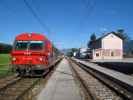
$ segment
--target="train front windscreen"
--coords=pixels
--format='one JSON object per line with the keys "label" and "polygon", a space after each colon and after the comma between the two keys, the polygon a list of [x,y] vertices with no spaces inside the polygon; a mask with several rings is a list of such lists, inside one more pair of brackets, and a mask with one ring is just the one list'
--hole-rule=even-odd
{"label": "train front windscreen", "polygon": [[44,42],[42,41],[16,41],[15,46],[15,50],[36,50],[34,51],[38,50],[36,51],[41,50],[42,50],[44,46]]}

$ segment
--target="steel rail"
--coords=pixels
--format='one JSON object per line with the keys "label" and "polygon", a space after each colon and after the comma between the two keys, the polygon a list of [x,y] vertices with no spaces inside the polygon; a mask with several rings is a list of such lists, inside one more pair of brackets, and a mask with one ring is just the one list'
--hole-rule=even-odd
{"label": "steel rail", "polygon": [[[42,77],[37,78],[33,77],[34,78],[29,77],[31,78],[27,77],[17,77],[17,76],[13,78],[10,78],[6,81],[8,81],[7,83],[3,80],[2,84],[3,83],[6,85],[1,86],[0,91],[0,100],[11,100],[9,99],[14,100],[20,100],[20,98],[23,98],[28,91],[30,91],[37,83],[41,81],[41,79],[43,79]],[[50,65],[54,67],[49,68],[51,69],[46,73],[45,73],[44,78],[45,80],[45,77],[48,81],[48,78],[46,77],[50,76],[48,75],[52,73],[52,69],[53,71],[55,67],[56,68],[55,66],[61,61],[61,58],[60,58],[56,60],[55,60],[53,64]]]}
{"label": "steel rail", "polygon": [[110,88],[114,90],[117,94],[121,95],[124,99],[128,100],[132,100],[133,98],[133,78],[129,76],[119,72],[115,71],[105,68],[102,67],[96,64],[95,64],[88,62],[83,61],[76,59],[72,58],[71,60],[75,62],[83,69],[94,76],[96,78],[105,84]]}
{"label": "steel rail", "polygon": [[[73,72],[74,72],[75,75],[74,75],[78,81],[81,86],[82,90],[84,91],[85,99],[86,100],[96,100],[96,96],[95,96],[92,94],[91,93],[89,89],[88,90],[87,85],[80,76],[73,66],[76,66],[74,65],[75,63],[73,61],[67,58],[67,60],[68,60]],[[78,66],[77,63],[76,65]]]}

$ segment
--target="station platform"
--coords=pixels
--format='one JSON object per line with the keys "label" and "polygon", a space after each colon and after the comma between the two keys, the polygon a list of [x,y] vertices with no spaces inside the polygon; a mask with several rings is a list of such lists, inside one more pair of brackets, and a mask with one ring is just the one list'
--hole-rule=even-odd
{"label": "station platform", "polygon": [[78,62],[86,66],[91,69],[95,70],[97,72],[103,73],[102,74],[112,78],[113,80],[114,78],[116,82],[117,80],[120,84],[120,82],[123,84],[127,84],[131,86],[133,86],[133,77],[130,76],[119,72],[114,70],[111,70],[107,68],[102,67],[96,64],[90,62],[82,61],[78,59],[72,59],[75,60],[77,62]]}
{"label": "station platform", "polygon": [[68,61],[65,58],[60,62],[55,71],[49,80],[45,87],[37,97],[37,100],[83,100],[83,96],[82,98],[80,91],[81,93],[81,90],[77,84],[75,82],[74,78],[72,74],[72,72],[69,65]]}
{"label": "station platform", "polygon": [[103,63],[133,63],[133,58],[124,58],[122,59],[103,59],[99,60],[101,59],[97,60],[90,60],[88,61],[93,62],[96,63],[94,62]]}

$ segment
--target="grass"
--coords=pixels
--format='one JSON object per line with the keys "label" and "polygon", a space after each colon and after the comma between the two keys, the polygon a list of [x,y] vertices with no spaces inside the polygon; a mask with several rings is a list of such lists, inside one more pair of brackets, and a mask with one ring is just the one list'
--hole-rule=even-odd
{"label": "grass", "polygon": [[11,66],[9,66],[11,57],[10,58],[10,54],[0,54],[0,78],[11,74],[12,73],[11,68]]}
{"label": "grass", "polygon": [[0,65],[5,65],[10,63],[10,54],[0,54]]}
{"label": "grass", "polygon": [[8,76],[13,74],[13,72],[10,66],[8,65],[6,66],[0,66],[0,78],[4,78],[2,77]]}

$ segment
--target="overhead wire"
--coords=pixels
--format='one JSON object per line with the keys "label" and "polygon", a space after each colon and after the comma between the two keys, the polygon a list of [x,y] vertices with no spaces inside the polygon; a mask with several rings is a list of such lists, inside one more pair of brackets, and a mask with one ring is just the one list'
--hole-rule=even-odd
{"label": "overhead wire", "polygon": [[85,6],[86,10],[84,19],[81,21],[80,21],[79,25],[79,29],[82,29],[84,25],[84,24],[87,19],[92,13],[94,9],[94,2],[91,1],[93,0],[82,0]]}
{"label": "overhead wire", "polygon": [[23,0],[25,4],[29,10],[36,20],[40,23],[41,27],[45,30],[47,30],[48,33],[51,33],[51,30],[50,29],[41,19],[32,7],[27,1],[28,0]]}
{"label": "overhead wire", "polygon": [[[84,5],[85,9],[86,9],[83,16],[85,16],[81,18],[84,18],[80,20],[78,26],[78,30],[80,34],[78,35],[84,35],[80,33],[82,32],[84,27],[85,27],[85,22],[89,21],[87,20],[90,16],[92,13],[94,9],[95,3],[91,0],[81,0]],[[80,47],[85,47],[83,46],[82,45],[83,45],[85,41],[80,45],[82,46]]]}

